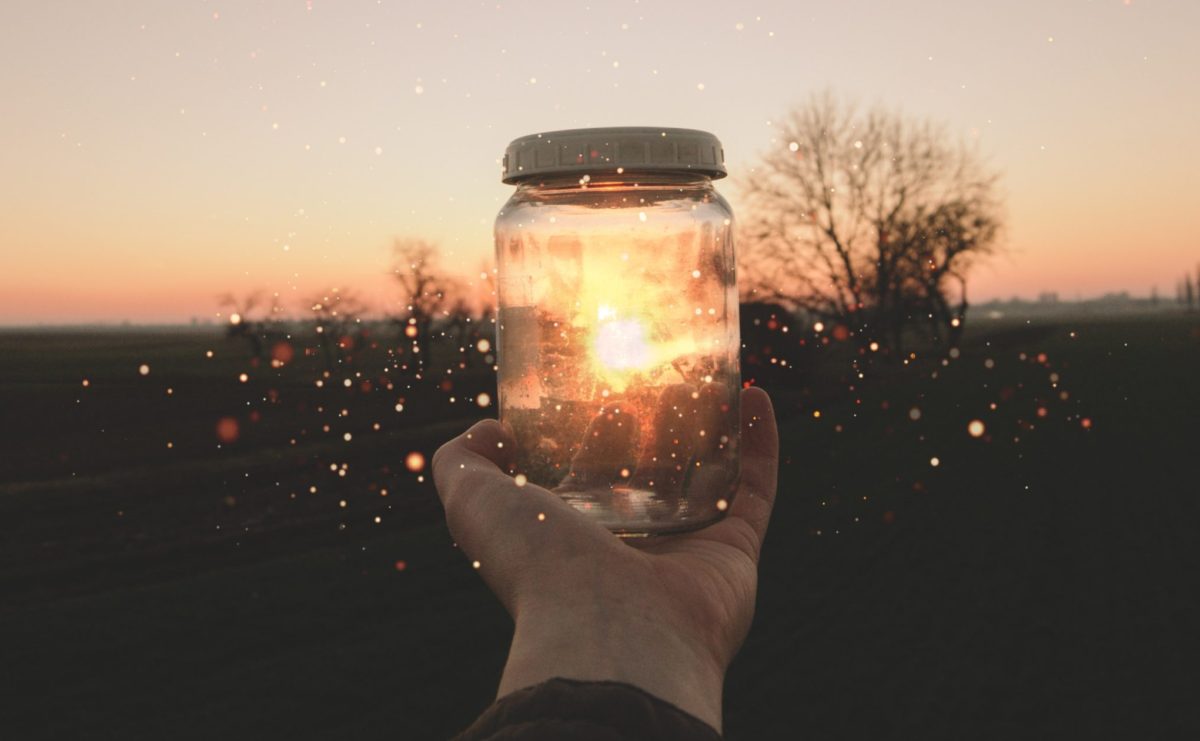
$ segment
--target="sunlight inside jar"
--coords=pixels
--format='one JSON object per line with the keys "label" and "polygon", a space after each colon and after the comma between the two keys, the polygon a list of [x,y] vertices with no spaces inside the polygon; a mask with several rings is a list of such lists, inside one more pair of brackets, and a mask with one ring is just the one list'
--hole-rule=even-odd
{"label": "sunlight inside jar", "polygon": [[645,329],[641,322],[633,319],[604,318],[604,311],[606,307],[602,307],[595,334],[594,347],[595,355],[604,369],[619,371],[634,369],[643,369],[649,365],[651,357],[650,347],[647,342]]}

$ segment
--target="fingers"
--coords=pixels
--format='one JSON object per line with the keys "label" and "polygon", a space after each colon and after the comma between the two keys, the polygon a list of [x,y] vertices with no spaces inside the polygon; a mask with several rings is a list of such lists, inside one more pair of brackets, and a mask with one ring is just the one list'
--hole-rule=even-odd
{"label": "fingers", "polygon": [[[496,420],[488,419],[477,423],[460,436],[447,443],[443,448],[448,448],[455,443],[460,443],[465,450],[475,453],[485,458],[502,470],[509,470],[516,449],[515,440],[510,430]],[[440,451],[440,449],[435,455],[435,462]]]}
{"label": "fingers", "polygon": [[707,383],[698,392],[697,428],[695,432],[697,439],[696,459],[703,463],[724,458],[728,440],[721,439],[730,434],[732,427],[730,417],[736,414],[736,405],[731,405],[727,385],[718,383]]}
{"label": "fingers", "polygon": [[743,391],[741,397],[741,476],[739,489],[730,511],[730,517],[740,518],[750,525],[755,537],[754,552],[756,556],[766,532],[776,496],[779,450],[778,434],[772,405],[769,396],[761,388],[751,387]]}
{"label": "fingers", "polygon": [[444,444],[434,454],[432,465],[435,487],[446,511],[448,521],[452,521],[451,513],[463,509],[459,501],[473,499],[482,487],[469,485],[474,480],[477,484],[505,476],[500,466],[507,462],[503,459],[506,435],[496,420],[484,420],[472,426],[468,431]]}
{"label": "fingers", "polygon": [[447,524],[454,539],[494,593],[514,616],[522,594],[536,593],[540,588],[537,575],[541,567],[552,569],[569,554],[620,545],[606,530],[542,487],[523,480],[520,484],[505,472],[515,452],[513,438],[496,420],[485,420],[441,447],[433,457],[433,478],[445,509]]}
{"label": "fingers", "polygon": [[558,488],[564,491],[579,490],[594,487],[606,488],[628,476],[633,466],[633,451],[637,428],[636,420],[618,405],[601,411],[590,423],[581,442],[579,450],[573,459],[567,476],[563,479]]}
{"label": "fingers", "polygon": [[693,432],[696,440],[696,453],[691,463],[688,484],[688,496],[696,505],[697,512],[703,512],[705,517],[716,517],[734,496],[731,488],[736,485],[738,447],[734,440],[737,436],[739,409],[738,399],[730,394],[739,392],[722,383],[706,383],[697,394],[697,423]]}
{"label": "fingers", "polygon": [[631,484],[636,488],[657,492],[664,495],[679,495],[682,490],[688,466],[696,446],[697,418],[697,395],[689,385],[679,384],[667,388],[660,394],[650,426],[643,431],[642,452],[636,467],[636,474]]}
{"label": "fingers", "polygon": [[491,549],[502,546],[508,538],[492,537],[491,533],[519,533],[526,520],[532,522],[537,510],[540,488],[531,484],[521,487],[505,473],[514,451],[513,437],[495,420],[486,420],[476,424],[466,432],[442,446],[433,457],[433,474],[436,487],[443,504],[451,534],[469,556],[481,560],[488,556]]}

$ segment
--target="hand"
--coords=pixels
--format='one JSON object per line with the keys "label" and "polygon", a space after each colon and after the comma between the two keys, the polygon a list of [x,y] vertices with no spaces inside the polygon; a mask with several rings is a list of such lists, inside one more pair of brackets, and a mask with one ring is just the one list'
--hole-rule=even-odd
{"label": "hand", "polygon": [[621,681],[638,686],[721,730],[721,694],[725,671],[748,632],[754,611],[758,557],[775,498],[779,443],[770,401],[764,391],[754,388],[742,392],[741,484],[726,517],[714,525],[687,534],[623,541],[549,491],[532,484],[521,486],[504,472],[514,450],[512,439],[495,419],[481,422],[437,451],[432,468],[451,534],[514,619],[516,632],[497,696],[556,677]]}

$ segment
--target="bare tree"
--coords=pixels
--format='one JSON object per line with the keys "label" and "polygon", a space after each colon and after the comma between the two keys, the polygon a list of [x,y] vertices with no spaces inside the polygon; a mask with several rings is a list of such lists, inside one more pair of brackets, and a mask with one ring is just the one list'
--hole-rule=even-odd
{"label": "bare tree", "polygon": [[258,359],[264,356],[266,324],[270,316],[260,319],[256,315],[260,308],[267,303],[263,290],[256,290],[239,297],[232,293],[225,293],[219,299],[219,305],[229,310],[228,321],[226,328],[226,337],[230,339],[241,339],[247,342],[252,357]]}
{"label": "bare tree", "polygon": [[990,254],[999,226],[997,218],[974,205],[956,199],[939,205],[930,212],[915,214],[915,224],[904,224],[901,228],[903,250],[896,274],[892,276],[898,298],[890,304],[877,305],[876,325],[886,324],[891,317],[889,346],[899,349],[904,324],[914,311],[927,321],[934,339],[944,339],[949,346],[957,346],[964,326],[968,306],[967,291],[967,272],[979,257]]}
{"label": "bare tree", "polygon": [[447,314],[446,308],[452,294],[456,293],[457,285],[453,279],[441,272],[438,264],[439,251],[436,245],[423,239],[406,238],[396,240],[393,247],[394,257],[393,274],[400,285],[405,309],[397,319],[405,338],[401,344],[411,343],[410,347],[417,356],[418,367],[425,363],[420,353],[429,354],[433,323],[438,316]]}
{"label": "bare tree", "polygon": [[367,307],[353,292],[334,289],[312,297],[303,303],[313,323],[317,341],[327,372],[332,373],[338,365],[352,363],[354,350],[362,344],[365,337],[363,319]]}
{"label": "bare tree", "polygon": [[745,199],[740,271],[757,300],[774,300],[843,325],[863,345],[874,341],[897,352],[905,328],[917,320],[933,321],[942,340],[956,341],[966,307],[966,278],[971,264],[994,249],[1001,223],[996,174],[988,170],[974,151],[952,143],[943,127],[879,108],[864,113],[824,92],[793,111],[780,128],[780,145],[764,155],[752,175],[742,183]]}

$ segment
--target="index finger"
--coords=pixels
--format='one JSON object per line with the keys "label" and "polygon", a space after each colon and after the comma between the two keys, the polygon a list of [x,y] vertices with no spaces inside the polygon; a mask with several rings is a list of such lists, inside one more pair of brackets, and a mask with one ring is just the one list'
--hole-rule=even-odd
{"label": "index finger", "polygon": [[[446,513],[447,523],[456,541],[474,558],[483,558],[482,550],[497,541],[488,535],[494,530],[504,527],[523,511],[538,506],[527,493],[505,472],[514,451],[514,440],[496,420],[484,420],[445,444],[434,454],[432,467],[435,485]],[[534,490],[538,488],[531,485],[527,489]]]}

